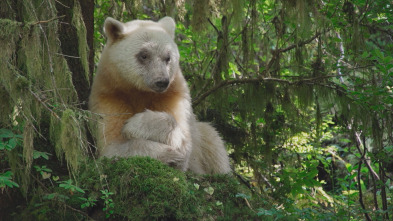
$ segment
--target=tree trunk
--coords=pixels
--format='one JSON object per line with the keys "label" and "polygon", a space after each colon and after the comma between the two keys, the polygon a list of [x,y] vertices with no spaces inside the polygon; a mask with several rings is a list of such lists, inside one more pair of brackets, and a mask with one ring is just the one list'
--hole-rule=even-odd
{"label": "tree trunk", "polygon": [[[87,101],[89,94],[90,85],[92,78],[92,74],[94,67],[93,33],[94,33],[94,0],[64,0],[61,2],[56,0],[56,7],[58,16],[66,15],[59,24],[59,30],[58,34],[61,42],[61,48],[71,72],[72,72],[72,77],[73,83],[78,94],[79,101],[83,109],[87,109]],[[77,17],[80,12],[83,17]],[[88,45],[83,45],[85,40]],[[86,49],[88,54],[84,54]],[[83,63],[87,61],[89,63]]]}
{"label": "tree trunk", "polygon": [[[0,5],[0,74],[0,128],[22,136],[15,137],[18,141],[12,150],[0,150],[0,174],[11,171],[13,179],[20,187],[3,189],[4,194],[0,193],[0,211],[16,211],[17,206],[23,208],[25,203],[32,198],[35,192],[45,192],[45,188],[32,177],[36,177],[37,173],[31,166],[37,162],[32,154],[39,152],[47,154],[51,159],[40,162],[47,165],[59,175],[68,175],[75,166],[86,147],[87,142],[86,115],[83,109],[87,108],[87,102],[94,64],[93,35],[93,20],[94,0],[1,0]],[[11,220],[10,214],[0,212],[0,220]],[[7,142],[7,138],[0,137],[0,142]],[[59,163],[65,155],[66,164]]]}

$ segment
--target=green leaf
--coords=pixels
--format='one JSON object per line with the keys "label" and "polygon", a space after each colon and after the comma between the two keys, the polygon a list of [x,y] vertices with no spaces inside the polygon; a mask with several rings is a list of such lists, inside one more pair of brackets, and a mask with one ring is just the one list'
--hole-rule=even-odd
{"label": "green leaf", "polygon": [[0,174],[0,188],[3,188],[7,186],[7,187],[11,188],[15,187],[19,187],[19,186],[16,182],[12,181],[13,172],[9,171],[4,172],[6,173]]}
{"label": "green leaf", "polygon": [[33,152],[33,159],[37,159],[41,157],[47,160],[49,159],[49,155],[52,155],[46,152],[42,152],[35,150]]}
{"label": "green leaf", "polygon": [[51,177],[51,173],[43,172],[41,173],[43,174],[41,174],[43,178],[43,179],[47,179]]}
{"label": "green leaf", "polygon": [[10,144],[11,149],[15,148],[17,144],[17,140],[15,138],[11,138],[8,142],[9,146]]}
{"label": "green leaf", "polygon": [[230,75],[235,74],[240,76],[241,74],[237,67],[237,65],[233,64],[235,63],[229,62],[229,73]]}
{"label": "green leaf", "polygon": [[214,191],[215,190],[211,187],[206,187],[208,188],[204,188],[204,191],[210,195],[213,195]]}
{"label": "green leaf", "polygon": [[52,193],[47,195],[46,194],[46,198],[50,200],[54,198],[55,197],[57,193]]}
{"label": "green leaf", "polygon": [[0,131],[0,139],[3,138],[10,138],[14,137],[14,133],[10,130],[3,128],[1,128]]}
{"label": "green leaf", "polygon": [[251,199],[251,196],[241,193],[237,193],[236,196],[237,198],[241,197],[239,198]]}
{"label": "green leaf", "polygon": [[262,209],[264,208],[259,208],[257,214],[259,216],[265,215],[266,216],[272,216],[274,213],[274,211],[268,210]]}

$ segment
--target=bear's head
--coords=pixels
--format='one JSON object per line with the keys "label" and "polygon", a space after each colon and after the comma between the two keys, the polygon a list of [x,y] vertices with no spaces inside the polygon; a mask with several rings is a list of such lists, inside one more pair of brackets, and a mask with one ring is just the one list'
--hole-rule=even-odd
{"label": "bear's head", "polygon": [[175,31],[175,23],[173,19],[169,17],[165,17],[157,22],[149,21],[135,20],[127,23],[123,23],[112,18],[108,17],[105,21],[104,30],[107,37],[107,44],[103,53],[108,53],[106,57],[109,61],[110,65],[114,67],[120,78],[120,81],[125,81],[140,90],[161,93],[166,91],[176,75],[179,71],[179,54],[177,46],[174,41]]}

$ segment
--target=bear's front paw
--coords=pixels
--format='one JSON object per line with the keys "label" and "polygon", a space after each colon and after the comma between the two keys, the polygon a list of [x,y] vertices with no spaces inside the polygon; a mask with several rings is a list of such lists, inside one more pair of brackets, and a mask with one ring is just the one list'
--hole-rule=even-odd
{"label": "bear's front paw", "polygon": [[123,128],[122,133],[123,136],[128,139],[135,138],[140,138],[144,139],[158,142],[162,143],[166,143],[168,139],[169,134],[175,129],[177,124],[175,119],[169,114],[165,112],[160,112],[147,110],[145,111],[134,115],[134,116],[127,120]]}
{"label": "bear's front paw", "polygon": [[172,149],[168,149],[163,155],[158,157],[158,161],[159,160],[174,168],[184,171],[186,171],[188,166],[187,167],[186,161],[187,163],[186,157],[186,153],[183,151],[176,150]]}

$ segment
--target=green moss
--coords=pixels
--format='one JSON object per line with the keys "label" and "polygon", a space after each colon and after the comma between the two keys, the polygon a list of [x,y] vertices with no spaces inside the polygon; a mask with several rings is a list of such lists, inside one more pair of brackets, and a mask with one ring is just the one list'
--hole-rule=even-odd
{"label": "green moss", "polygon": [[9,94],[1,84],[0,86],[0,97],[3,99],[0,99],[0,127],[5,127],[9,126],[9,115],[12,111],[12,107],[9,105],[11,101]]}
{"label": "green moss", "polygon": [[89,47],[88,47],[86,39],[87,39],[86,35],[87,35],[85,26],[82,15],[81,8],[79,2],[80,1],[75,1],[73,13],[72,22],[76,29],[77,29],[78,41],[79,49],[78,47],[80,59],[82,63],[83,67],[85,73],[84,74],[87,80],[89,80],[89,70],[88,57]]}
{"label": "green moss", "polygon": [[[34,131],[33,124],[30,122],[26,122],[23,131],[23,160],[25,164],[25,165],[24,169],[25,173],[24,177],[29,177],[31,168],[33,162],[34,142]],[[26,185],[21,186],[26,195],[27,193],[27,188],[28,186],[26,182]]]}
{"label": "green moss", "polygon": [[[148,157],[131,157],[133,158],[91,159],[81,165],[79,170],[71,184],[84,190],[84,194],[80,191],[67,189],[59,186],[59,182],[52,182],[56,185],[45,188],[37,187],[36,192],[27,204],[15,209],[11,215],[14,220],[32,219],[37,220],[83,220],[89,217],[95,220],[105,220],[108,211],[113,211],[109,218],[113,220],[235,220],[258,220],[256,209],[270,207],[261,203],[261,198],[252,196],[249,190],[237,181],[234,177],[226,175],[198,175],[191,173],[184,173]],[[109,199],[113,201],[113,206],[107,210],[103,211],[106,206],[103,197],[102,191],[110,192]],[[95,205],[81,208],[87,198],[95,200]],[[59,179],[62,183],[70,177],[62,175]],[[243,198],[247,196],[248,202]],[[250,205],[255,208],[251,210]]]}
{"label": "green moss", "polygon": [[1,29],[0,34],[0,38],[8,38],[11,36],[16,36],[19,32],[22,26],[22,24],[23,23],[8,19],[0,19],[0,25]]}
{"label": "green moss", "polygon": [[[169,167],[158,161],[145,157],[113,159],[105,158],[87,165],[78,180],[83,187],[92,190],[91,197],[96,197],[102,189],[107,189],[113,193],[114,209],[115,216],[122,217],[134,220],[168,219],[183,220],[188,220],[198,216],[198,204],[194,195],[189,192],[190,187],[185,176],[182,172]],[[91,170],[92,167],[100,169],[98,170]]]}
{"label": "green moss", "polygon": [[[234,216],[244,220],[256,218],[256,213],[251,210],[246,204],[243,198],[235,197],[239,193],[243,193],[250,194],[233,177],[226,175],[204,176],[196,175],[192,173],[184,173],[168,166],[156,160],[146,157],[134,157],[132,158],[126,158],[112,159],[104,158],[96,161],[92,161],[83,166],[77,179],[80,187],[88,191],[86,198],[91,197],[100,201],[99,205],[96,210],[101,211],[104,206],[101,198],[101,190],[107,190],[114,193],[111,197],[114,203],[113,211],[114,211],[113,217],[117,219],[140,220],[232,220]],[[208,188],[210,188],[214,191],[209,193]]]}
{"label": "green moss", "polygon": [[57,142],[55,148],[58,158],[61,158],[64,153],[67,164],[71,172],[75,172],[78,168],[79,162],[82,155],[81,147],[82,143],[81,130],[80,125],[75,116],[74,111],[70,109],[66,109],[63,113],[60,122],[60,128]]}

